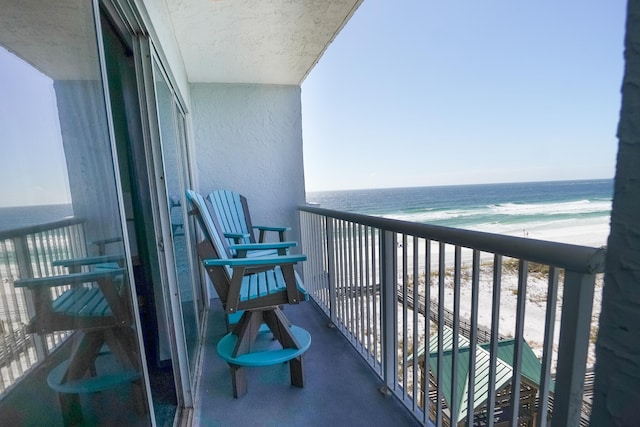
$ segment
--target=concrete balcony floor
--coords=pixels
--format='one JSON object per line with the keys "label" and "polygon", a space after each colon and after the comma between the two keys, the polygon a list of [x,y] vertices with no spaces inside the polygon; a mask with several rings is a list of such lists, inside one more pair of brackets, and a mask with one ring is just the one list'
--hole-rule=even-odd
{"label": "concrete balcony floor", "polygon": [[394,396],[384,397],[378,389],[382,383],[363,359],[359,356],[348,341],[335,329],[328,327],[328,318],[312,301],[285,307],[285,312],[292,323],[306,329],[312,336],[311,348],[304,355],[305,388],[291,387],[288,364],[247,369],[248,393],[239,399],[233,398],[229,366],[216,354],[216,343],[225,333],[224,316],[218,301],[214,301],[208,317],[207,333],[203,355],[202,370],[197,391],[193,426],[244,426],[251,425],[274,426],[409,426],[420,425]]}

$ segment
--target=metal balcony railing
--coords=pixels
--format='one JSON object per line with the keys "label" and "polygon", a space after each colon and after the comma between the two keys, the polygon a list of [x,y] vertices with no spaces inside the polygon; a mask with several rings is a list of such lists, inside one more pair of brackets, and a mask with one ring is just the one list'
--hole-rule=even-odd
{"label": "metal balcony railing", "polygon": [[424,425],[540,425],[576,426],[588,420],[589,405],[583,397],[589,350],[594,338],[593,305],[596,283],[604,269],[605,250],[421,224],[304,206],[300,210],[302,249],[309,257],[303,268],[305,284],[312,297],[380,377],[383,392],[395,394]]}
{"label": "metal balcony railing", "polygon": [[[69,332],[56,332],[43,337],[26,333],[26,328],[34,312],[33,304],[27,291],[13,286],[14,281],[20,279],[58,275],[68,273],[61,267],[52,267],[52,261],[63,259],[77,258],[86,256],[85,234],[82,219],[69,218],[63,220],[32,226],[0,231],[0,397],[32,368],[41,361],[66,338]],[[64,288],[51,291],[61,293]]]}

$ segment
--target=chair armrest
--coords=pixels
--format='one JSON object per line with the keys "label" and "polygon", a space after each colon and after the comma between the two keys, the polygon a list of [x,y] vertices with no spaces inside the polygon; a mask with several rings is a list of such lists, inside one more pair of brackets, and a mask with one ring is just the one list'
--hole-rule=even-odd
{"label": "chair armrest", "polygon": [[246,233],[235,233],[225,232],[224,235],[227,238],[233,239],[236,244],[241,244],[241,242],[245,239],[250,238],[250,234]]}
{"label": "chair armrest", "polygon": [[260,266],[274,266],[289,264],[306,261],[306,255],[286,255],[282,256],[265,257],[253,258],[244,258],[222,259],[205,259],[201,262],[207,267],[218,266],[243,267]]}
{"label": "chair armrest", "polygon": [[103,270],[79,273],[74,273],[66,275],[41,277],[37,278],[23,279],[16,280],[13,285],[16,287],[22,287],[31,289],[35,289],[45,287],[52,287],[68,285],[74,285],[92,282],[102,279],[116,276],[124,274],[126,270],[124,269],[115,269],[111,270]]}
{"label": "chair armrest", "polygon": [[279,240],[282,242],[286,240],[286,232],[292,229],[289,227],[284,227],[262,226],[253,226],[253,228],[259,230],[259,243],[265,243],[267,231],[271,231],[278,232],[279,236]]}
{"label": "chair armrest", "polygon": [[289,242],[279,242],[259,243],[239,244],[229,245],[230,249],[238,251],[266,250],[273,249],[285,249],[298,246],[296,242],[291,241]]}
{"label": "chair armrest", "polygon": [[292,227],[283,227],[265,226],[257,225],[252,227],[255,229],[269,231],[281,232],[282,231],[290,231]]}
{"label": "chair armrest", "polygon": [[[268,243],[257,243],[239,244],[229,245],[229,249],[236,251],[237,255],[237,258],[244,258],[252,256],[247,254],[248,252],[255,251],[264,251],[277,250],[277,254],[281,256],[287,255],[289,248],[297,246],[297,242],[270,242]],[[257,258],[263,258],[262,254],[257,254]]]}
{"label": "chair armrest", "polygon": [[121,242],[123,238],[119,237],[113,237],[111,238],[103,239],[90,242],[91,244],[99,246],[102,245],[104,245],[112,243]]}
{"label": "chair armrest", "polygon": [[116,254],[114,255],[105,255],[90,257],[71,259],[53,261],[51,266],[72,267],[76,267],[80,266],[91,265],[114,262],[120,262],[124,260],[124,255],[120,254]]}
{"label": "chair armrest", "polygon": [[224,235],[225,237],[230,238],[236,239],[239,238],[246,238],[250,237],[250,234],[248,233],[237,233],[225,232]]}

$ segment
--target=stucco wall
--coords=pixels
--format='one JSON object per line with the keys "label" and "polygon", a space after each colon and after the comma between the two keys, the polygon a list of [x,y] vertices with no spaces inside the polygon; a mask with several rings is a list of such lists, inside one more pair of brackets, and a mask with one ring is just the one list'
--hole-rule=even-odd
{"label": "stucco wall", "polygon": [[247,197],[254,225],[288,225],[294,229],[288,235],[289,240],[300,240],[297,206],[304,203],[304,181],[302,148],[301,95],[300,86],[256,85],[241,85],[194,83],[191,87],[191,112],[195,163],[198,191],[205,194],[215,189],[227,189],[239,192]]}

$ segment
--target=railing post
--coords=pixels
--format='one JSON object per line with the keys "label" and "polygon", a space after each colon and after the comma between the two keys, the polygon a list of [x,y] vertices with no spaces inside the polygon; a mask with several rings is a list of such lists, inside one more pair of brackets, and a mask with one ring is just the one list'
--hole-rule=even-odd
{"label": "railing post", "polygon": [[381,315],[382,323],[382,367],[384,384],[382,391],[388,394],[395,389],[397,382],[397,353],[396,349],[397,333],[397,286],[396,282],[397,260],[397,247],[396,234],[392,231],[382,231],[380,264],[381,272],[380,276],[381,280],[381,303],[382,311]]}
{"label": "railing post", "polygon": [[[17,269],[18,267],[19,278],[33,278],[34,276],[31,257],[26,236],[22,235],[12,239],[15,250]],[[44,360],[48,352],[47,353],[44,337],[36,334],[33,338],[36,353],[38,360]],[[28,318],[31,319],[35,314],[35,309],[32,292],[25,290],[24,295]]]}
{"label": "railing post", "polygon": [[565,271],[560,337],[552,425],[565,426],[578,426],[580,422],[589,339],[595,282],[595,274],[581,274],[569,271]]}
{"label": "railing post", "polygon": [[330,320],[333,325],[337,325],[337,300],[336,277],[335,250],[334,219],[327,217],[326,222],[327,250],[327,258],[329,290]]}

